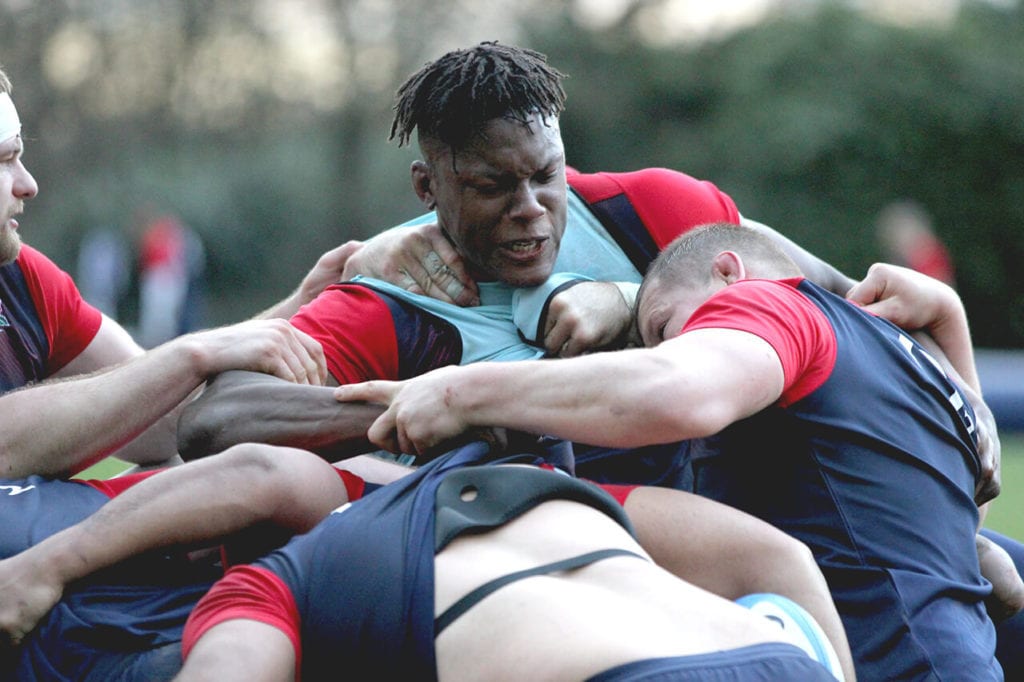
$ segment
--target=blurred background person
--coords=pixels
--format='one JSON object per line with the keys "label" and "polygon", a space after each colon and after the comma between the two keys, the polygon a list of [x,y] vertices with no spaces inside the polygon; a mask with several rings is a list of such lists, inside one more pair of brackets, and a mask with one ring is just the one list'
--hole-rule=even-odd
{"label": "blurred background person", "polygon": [[76,280],[83,298],[98,308],[109,317],[115,320],[119,320],[122,301],[130,287],[132,256],[131,251],[122,232],[116,228],[104,225],[90,228],[84,235],[80,244],[76,264]]}
{"label": "blurred background person", "polygon": [[909,199],[899,199],[887,204],[879,213],[876,223],[877,236],[882,252],[882,260],[913,269],[937,279],[951,286],[955,286],[955,268],[949,251],[934,231],[931,216],[921,204]]}
{"label": "blurred background person", "polygon": [[143,221],[138,250],[139,284],[139,304],[138,341],[143,347],[152,348],[174,337],[202,327],[202,282],[205,271],[205,251],[201,240],[196,233],[173,214],[153,212],[150,208],[142,211]]}

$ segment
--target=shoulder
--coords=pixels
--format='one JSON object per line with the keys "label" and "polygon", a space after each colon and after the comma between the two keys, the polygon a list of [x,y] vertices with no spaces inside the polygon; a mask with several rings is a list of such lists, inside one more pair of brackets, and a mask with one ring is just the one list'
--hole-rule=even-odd
{"label": "shoulder", "polygon": [[830,374],[835,364],[837,351],[836,334],[826,314],[798,288],[804,280],[800,278],[782,280],[744,280],[725,287],[697,309],[684,328],[684,332],[712,328],[730,329],[751,333],[763,339],[771,345],[781,360],[785,377],[785,391],[781,404],[789,404],[806,395],[822,383]]}
{"label": "shoulder", "polygon": [[57,372],[80,354],[96,336],[100,329],[103,317],[99,310],[85,301],[79,292],[71,276],[56,265],[53,261],[31,246],[23,244],[17,262],[24,275],[26,284],[34,301],[49,343],[48,374]]}
{"label": "shoulder", "polygon": [[567,182],[593,208],[608,203],[621,202],[625,198],[652,238],[658,248],[662,248],[680,234],[699,225],[718,222],[740,223],[740,213],[733,200],[712,183],[671,169],[661,168],[648,168],[624,173],[567,174]]}
{"label": "shoulder", "polygon": [[699,179],[677,170],[659,167],[654,167],[626,172],[611,172],[581,173],[573,169],[567,172],[567,182],[588,201],[600,201],[625,192],[632,198],[678,196],[682,193],[696,197],[719,198],[725,195],[711,182]]}

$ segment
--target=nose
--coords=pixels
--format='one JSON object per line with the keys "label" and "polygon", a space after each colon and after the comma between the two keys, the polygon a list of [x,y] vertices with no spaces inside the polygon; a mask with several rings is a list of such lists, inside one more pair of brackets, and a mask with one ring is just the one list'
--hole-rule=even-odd
{"label": "nose", "polygon": [[13,192],[16,197],[20,199],[30,199],[38,195],[38,186],[35,179],[23,164],[19,161],[16,171],[13,186]]}
{"label": "nose", "polygon": [[512,198],[509,216],[515,220],[528,222],[536,219],[545,214],[545,208],[540,202],[537,189],[529,181],[523,181],[518,187]]}

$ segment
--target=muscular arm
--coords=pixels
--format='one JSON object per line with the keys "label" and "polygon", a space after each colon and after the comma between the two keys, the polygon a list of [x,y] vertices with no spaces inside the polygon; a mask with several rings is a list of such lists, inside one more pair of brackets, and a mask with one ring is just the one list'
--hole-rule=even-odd
{"label": "muscular arm", "polygon": [[807,251],[797,244],[768,226],[741,216],[741,224],[765,234],[773,239],[797,265],[807,278],[816,284],[839,295],[845,295],[854,284],[854,280],[846,276],[833,266]]}
{"label": "muscular arm", "polygon": [[846,296],[866,309],[909,331],[918,331],[928,333],[963,380],[979,393],[981,389],[976,370],[967,315],[961,300],[955,290],[938,280],[900,266],[878,263],[870,267],[864,279],[849,290]]}
{"label": "muscular arm", "polygon": [[168,469],[142,481],[111,500],[93,515],[13,557],[0,562],[0,627],[15,641],[28,632],[59,598],[66,584],[148,550],[218,541],[260,522],[268,522],[294,533],[306,532],[348,498],[342,480],[327,463],[304,451],[248,444],[202,461]]}
{"label": "muscular arm", "polygon": [[[363,249],[363,242],[351,240],[323,254],[293,292],[277,303],[255,316],[255,319],[287,319],[296,313],[301,306],[311,301],[325,288],[342,280],[346,274],[346,268],[354,255]],[[347,273],[349,278],[360,272],[356,271]]]}
{"label": "muscular arm", "polygon": [[676,441],[708,435],[775,402],[781,394],[784,378],[780,359],[768,343],[749,333],[722,329],[704,329],[683,334],[654,348],[602,353],[564,360],[490,363],[444,368],[405,382],[375,382],[339,387],[334,394],[341,400],[389,403],[388,410],[370,427],[370,440],[391,451],[423,454],[472,427],[497,426],[611,447],[629,447]]}
{"label": "muscular arm", "polygon": [[300,385],[255,372],[231,371],[220,375],[211,381],[201,395],[183,410],[178,427],[178,446],[183,458],[190,459],[206,456],[241,442],[257,442],[298,447],[313,451],[331,461],[375,449],[366,438],[367,429],[383,410],[376,405],[339,405],[333,396],[333,389],[323,386]]}
{"label": "muscular arm", "polygon": [[1000,484],[999,470],[1000,446],[994,417],[982,398],[980,382],[977,373],[967,315],[959,296],[951,287],[935,279],[903,267],[886,264],[873,264],[863,280],[850,289],[846,297],[872,312],[911,332],[943,366],[945,370],[960,386],[975,412],[978,422],[979,451],[982,471],[977,484],[976,499],[981,507],[982,519],[986,510],[983,505],[998,495]]}
{"label": "muscular arm", "polygon": [[[85,350],[53,376],[59,379],[64,379],[78,375],[86,375],[116,366],[145,352],[121,326],[104,315],[100,329]],[[172,462],[176,456],[176,425],[182,402],[169,413],[145,430],[141,434],[110,454],[128,462],[139,464],[152,464]]]}
{"label": "muscular arm", "polygon": [[295,651],[289,637],[274,626],[250,619],[236,618],[217,624],[202,635],[188,654],[175,682],[289,682],[295,679],[296,665]]}
{"label": "muscular arm", "polygon": [[[283,321],[258,321],[183,336],[110,369],[26,387],[0,396],[0,477],[15,478],[31,474],[58,475],[80,468],[122,447],[167,414],[209,376],[228,369],[241,367],[273,373],[290,380],[320,382],[326,373],[320,346]],[[85,370],[85,361],[76,362],[74,369]]]}

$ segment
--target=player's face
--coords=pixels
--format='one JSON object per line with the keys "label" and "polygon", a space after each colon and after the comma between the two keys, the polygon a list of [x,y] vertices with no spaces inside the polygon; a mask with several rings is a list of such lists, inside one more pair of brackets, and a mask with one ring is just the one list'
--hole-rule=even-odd
{"label": "player's face", "polygon": [[0,265],[7,264],[16,258],[20,250],[20,239],[17,232],[18,224],[14,217],[23,211],[24,201],[35,196],[39,190],[34,179],[24,166],[21,159],[24,144],[18,134],[0,142]]}
{"label": "player's face", "polygon": [[645,346],[653,347],[668,339],[679,335],[683,327],[698,307],[706,301],[717,288],[724,286],[724,282],[717,284],[709,282],[707,287],[673,285],[656,279],[644,287],[644,292],[637,309],[637,322],[639,331]]}
{"label": "player's face", "polygon": [[543,283],[552,272],[566,224],[567,195],[563,146],[557,120],[549,118],[546,123],[536,116],[527,127],[520,122],[501,119],[491,120],[482,133],[454,154],[454,166],[451,150],[438,147],[429,162],[427,174],[429,185],[426,195],[436,202],[439,224],[467,262],[474,276],[482,281],[497,280],[517,286],[533,286]]}

